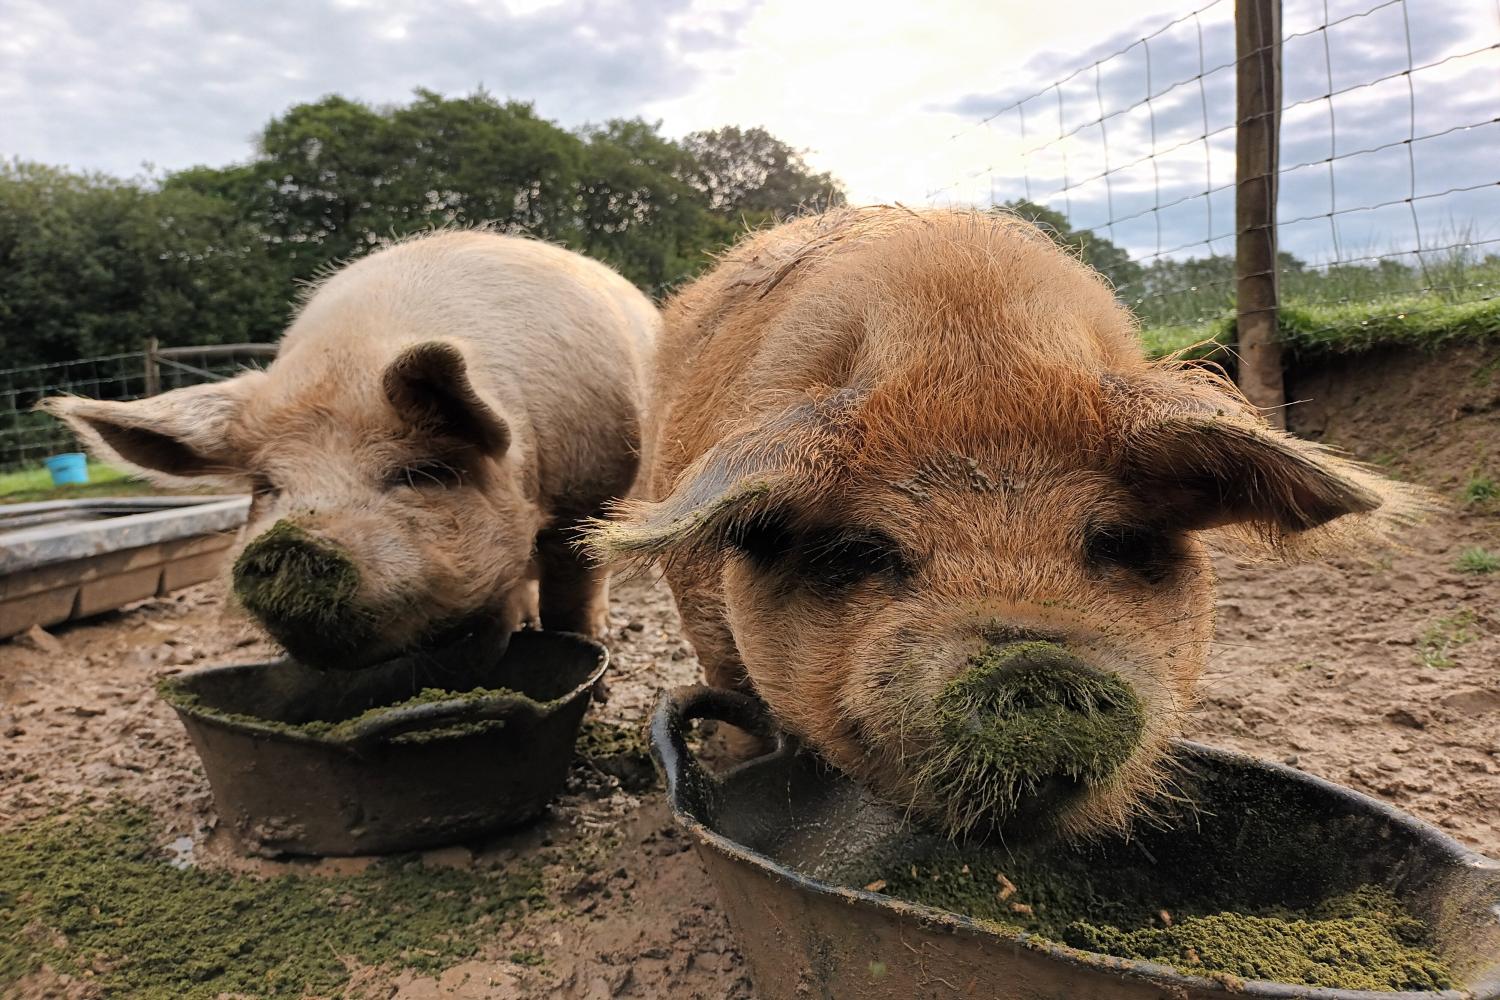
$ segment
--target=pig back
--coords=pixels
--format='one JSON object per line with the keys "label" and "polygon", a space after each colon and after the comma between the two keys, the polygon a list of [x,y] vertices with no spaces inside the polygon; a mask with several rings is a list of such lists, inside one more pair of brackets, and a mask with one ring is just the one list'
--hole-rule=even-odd
{"label": "pig back", "polygon": [[[1034,226],[1005,213],[877,207],[833,210],[748,236],[722,257],[718,265],[669,301],[655,387],[658,457],[652,472],[652,494],[662,499],[685,467],[718,442],[779,412],[793,400],[848,387],[913,387],[941,396],[953,389],[978,385],[999,406],[1027,405],[1017,387],[1048,371],[1138,372],[1147,364],[1131,320],[1099,275],[1063,251]],[[954,372],[984,371],[984,380],[958,379]]]}
{"label": "pig back", "polygon": [[596,503],[600,498],[625,495],[631,488],[642,453],[646,451],[651,371],[661,317],[649,299],[609,267],[538,240],[479,231],[443,232],[403,242],[362,259],[334,274],[315,290],[284,337],[273,375],[310,383],[328,378],[322,370],[337,365],[343,385],[362,368],[373,368],[369,385],[379,385],[378,373],[407,345],[441,337],[462,344],[475,387],[499,405],[510,427],[512,459],[525,466],[544,506]]}
{"label": "pig back", "polygon": [[503,406],[528,422],[539,491],[544,502],[563,513],[594,514],[598,500],[630,495],[652,445],[649,423],[653,369],[661,318],[654,304],[623,277],[600,263],[539,241],[509,238],[493,252],[504,259],[507,280],[503,287],[489,289],[495,311],[505,318],[492,321],[473,337],[477,357]]}

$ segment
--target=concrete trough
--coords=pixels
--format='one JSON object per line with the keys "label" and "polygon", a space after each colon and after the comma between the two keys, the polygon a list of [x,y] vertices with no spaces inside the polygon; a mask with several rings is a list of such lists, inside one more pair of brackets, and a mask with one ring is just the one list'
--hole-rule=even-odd
{"label": "concrete trough", "polygon": [[212,578],[218,571],[248,514],[248,496],[190,496],[182,497],[138,497],[53,501],[0,505],[0,639],[38,625],[46,626],[87,617]]}

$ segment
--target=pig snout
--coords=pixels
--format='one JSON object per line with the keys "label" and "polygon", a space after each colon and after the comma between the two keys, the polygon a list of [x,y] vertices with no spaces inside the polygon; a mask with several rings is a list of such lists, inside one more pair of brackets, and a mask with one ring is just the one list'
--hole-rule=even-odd
{"label": "pig snout", "polygon": [[280,520],[245,547],[233,566],[233,589],[240,602],[283,647],[296,658],[317,666],[359,666],[348,659],[353,652],[368,644],[372,629],[368,617],[360,612],[356,599],[361,577],[355,563],[336,546],[305,531],[289,520]]}
{"label": "pig snout", "polygon": [[923,769],[939,799],[969,815],[987,814],[1004,821],[1052,812],[1109,781],[1141,745],[1146,729],[1146,707],[1131,685],[1119,675],[1098,670],[1055,641],[1031,640],[991,643],[969,658],[961,672],[944,686],[934,703],[930,753]]}

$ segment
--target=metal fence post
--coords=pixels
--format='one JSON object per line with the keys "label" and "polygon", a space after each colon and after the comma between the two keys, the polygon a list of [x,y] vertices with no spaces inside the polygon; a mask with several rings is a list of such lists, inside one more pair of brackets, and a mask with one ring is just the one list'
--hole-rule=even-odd
{"label": "metal fence post", "polygon": [[149,397],[160,393],[159,343],[158,338],[152,337],[147,339],[144,354],[144,395]]}
{"label": "metal fence post", "polygon": [[1239,386],[1251,403],[1262,409],[1269,423],[1285,428],[1284,372],[1279,332],[1279,294],[1276,221],[1279,156],[1279,118],[1281,102],[1281,0],[1236,0],[1237,125],[1236,130],[1236,316]]}

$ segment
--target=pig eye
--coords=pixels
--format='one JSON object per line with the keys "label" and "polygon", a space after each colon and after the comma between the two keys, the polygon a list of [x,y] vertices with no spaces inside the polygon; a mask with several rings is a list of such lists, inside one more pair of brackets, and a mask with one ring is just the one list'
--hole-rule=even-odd
{"label": "pig eye", "polygon": [[898,546],[892,539],[876,531],[861,529],[826,528],[812,531],[801,542],[797,571],[810,585],[827,590],[840,591],[873,576],[904,577],[908,572],[906,563]]}
{"label": "pig eye", "polygon": [[764,515],[733,524],[728,530],[725,541],[742,555],[749,559],[762,571],[771,570],[783,564],[795,545],[794,535],[783,519],[775,515]]}
{"label": "pig eye", "polygon": [[264,476],[256,475],[251,478],[251,493],[253,501],[259,501],[272,500],[279,496],[282,491],[280,487]]}
{"label": "pig eye", "polygon": [[444,489],[462,485],[465,476],[460,468],[440,460],[425,460],[407,464],[396,470],[387,481],[388,488],[405,487],[417,489]]}
{"label": "pig eye", "polygon": [[1091,565],[1105,569],[1114,568],[1127,570],[1137,574],[1152,583],[1159,583],[1170,575],[1175,551],[1172,541],[1166,533],[1149,526],[1114,524],[1110,525],[1097,525],[1089,529],[1085,538],[1086,559]]}
{"label": "pig eye", "polygon": [[779,573],[817,591],[837,593],[871,577],[903,578],[909,574],[908,565],[897,543],[879,532],[861,528],[833,527],[817,528],[800,532],[790,527],[782,517],[768,515],[737,525],[728,534],[727,541],[762,571]]}

